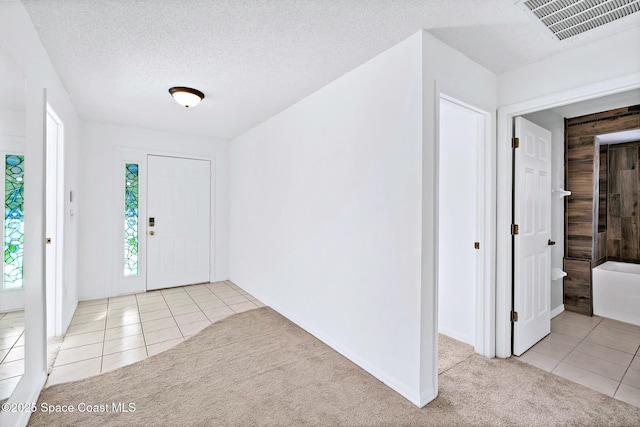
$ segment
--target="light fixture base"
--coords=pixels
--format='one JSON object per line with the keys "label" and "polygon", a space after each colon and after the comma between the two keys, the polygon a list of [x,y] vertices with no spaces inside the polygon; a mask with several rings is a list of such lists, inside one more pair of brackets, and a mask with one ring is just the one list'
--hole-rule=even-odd
{"label": "light fixture base", "polygon": [[187,108],[195,106],[201,102],[205,97],[204,93],[196,89],[182,86],[177,86],[169,88],[169,92],[176,102],[183,106]]}

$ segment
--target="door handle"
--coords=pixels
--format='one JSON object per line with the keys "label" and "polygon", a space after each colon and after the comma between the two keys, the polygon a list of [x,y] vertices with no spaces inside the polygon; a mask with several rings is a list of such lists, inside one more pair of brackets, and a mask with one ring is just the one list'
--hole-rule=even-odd
{"label": "door handle", "polygon": [[154,231],[150,231],[149,234],[151,236],[152,236],[156,233]]}
{"label": "door handle", "polygon": [[548,241],[548,245],[551,246],[555,245],[556,243],[556,242],[551,240],[550,238]]}

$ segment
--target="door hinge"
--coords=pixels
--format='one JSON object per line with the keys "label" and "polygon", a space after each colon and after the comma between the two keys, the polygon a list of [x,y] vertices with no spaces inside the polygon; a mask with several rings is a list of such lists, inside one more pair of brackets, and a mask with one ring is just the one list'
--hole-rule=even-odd
{"label": "door hinge", "polygon": [[510,314],[510,318],[511,322],[517,322],[518,320],[518,313],[514,311],[511,311]]}
{"label": "door hinge", "polygon": [[475,242],[474,244],[474,248],[476,249],[480,249],[480,244],[479,242]]}
{"label": "door hinge", "polygon": [[511,234],[514,235],[518,235],[519,233],[519,226],[516,224],[512,224],[511,227]]}
{"label": "door hinge", "polygon": [[514,137],[513,139],[512,137],[512,148],[519,148],[520,144],[519,138],[518,137]]}

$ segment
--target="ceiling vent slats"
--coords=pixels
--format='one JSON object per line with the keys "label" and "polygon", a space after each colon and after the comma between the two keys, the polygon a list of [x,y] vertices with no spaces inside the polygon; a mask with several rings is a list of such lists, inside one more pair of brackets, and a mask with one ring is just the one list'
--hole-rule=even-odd
{"label": "ceiling vent slats", "polygon": [[561,40],[577,35],[640,11],[640,0],[528,0],[523,2],[543,24],[549,28],[556,37]]}

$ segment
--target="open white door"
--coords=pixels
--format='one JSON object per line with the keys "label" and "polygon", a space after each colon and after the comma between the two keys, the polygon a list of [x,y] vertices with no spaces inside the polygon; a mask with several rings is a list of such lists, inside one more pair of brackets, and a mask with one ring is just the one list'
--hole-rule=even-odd
{"label": "open white door", "polygon": [[540,340],[550,333],[550,280],[551,184],[551,132],[536,125],[518,116],[515,120],[515,134],[519,141],[519,148],[515,148],[514,163],[514,222],[518,227],[518,231],[514,235],[514,291],[513,353],[519,356]]}
{"label": "open white door", "polygon": [[210,265],[210,182],[211,176],[210,161],[148,155],[148,186],[147,285],[148,290],[208,282]]}

